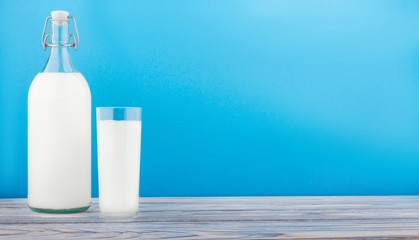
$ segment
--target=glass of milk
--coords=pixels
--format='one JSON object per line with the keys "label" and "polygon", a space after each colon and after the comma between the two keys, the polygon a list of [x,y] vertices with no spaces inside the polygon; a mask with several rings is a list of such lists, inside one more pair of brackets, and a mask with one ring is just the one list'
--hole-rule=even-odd
{"label": "glass of milk", "polygon": [[99,206],[102,217],[135,217],[138,215],[139,199],[139,183],[140,161],[141,127],[141,108],[135,107],[97,107],[97,133],[98,155],[99,185]]}

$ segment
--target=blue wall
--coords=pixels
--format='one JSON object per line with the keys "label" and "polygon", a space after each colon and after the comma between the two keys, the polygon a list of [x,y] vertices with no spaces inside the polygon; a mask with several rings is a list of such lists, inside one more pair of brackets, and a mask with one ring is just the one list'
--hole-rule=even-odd
{"label": "blue wall", "polygon": [[[344,1],[137,1],[16,1],[0,1],[0,197],[25,197],[27,190],[27,94],[32,79],[43,67],[48,55],[41,46],[41,34],[45,18],[51,10],[68,10],[77,20],[80,36],[80,47],[72,55],[76,65],[86,78],[91,88],[93,106],[143,106],[143,134],[141,172],[141,196],[313,195],[352,195],[419,194],[419,1],[348,0]],[[95,125],[93,125],[93,192],[94,197],[98,194]]]}

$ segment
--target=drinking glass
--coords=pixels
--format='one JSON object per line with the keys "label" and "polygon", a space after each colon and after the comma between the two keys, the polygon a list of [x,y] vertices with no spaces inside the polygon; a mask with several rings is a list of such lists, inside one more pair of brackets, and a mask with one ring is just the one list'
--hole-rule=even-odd
{"label": "drinking glass", "polygon": [[97,107],[97,133],[98,155],[99,185],[99,206],[102,217],[135,217],[138,215],[139,193],[140,152],[141,136],[141,108],[137,107]]}

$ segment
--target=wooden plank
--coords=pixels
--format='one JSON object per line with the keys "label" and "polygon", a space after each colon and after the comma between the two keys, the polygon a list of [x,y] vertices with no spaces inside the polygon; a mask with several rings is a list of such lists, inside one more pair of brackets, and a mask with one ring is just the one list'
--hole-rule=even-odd
{"label": "wooden plank", "polygon": [[23,239],[94,239],[111,237],[117,239],[159,239],[163,238],[198,239],[322,239],[351,239],[355,238],[364,239],[419,239],[419,196],[394,196],[362,197],[239,197],[217,198],[140,198],[140,215],[137,219],[119,220],[99,218],[97,199],[93,199],[93,206],[86,212],[74,214],[43,214],[30,211],[26,205],[26,199],[0,199],[0,238]]}

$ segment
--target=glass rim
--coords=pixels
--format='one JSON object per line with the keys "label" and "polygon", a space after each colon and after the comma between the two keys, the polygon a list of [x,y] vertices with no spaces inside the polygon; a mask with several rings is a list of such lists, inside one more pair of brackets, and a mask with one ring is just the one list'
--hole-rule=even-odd
{"label": "glass rim", "polygon": [[137,109],[142,110],[142,107],[96,107],[96,109]]}

